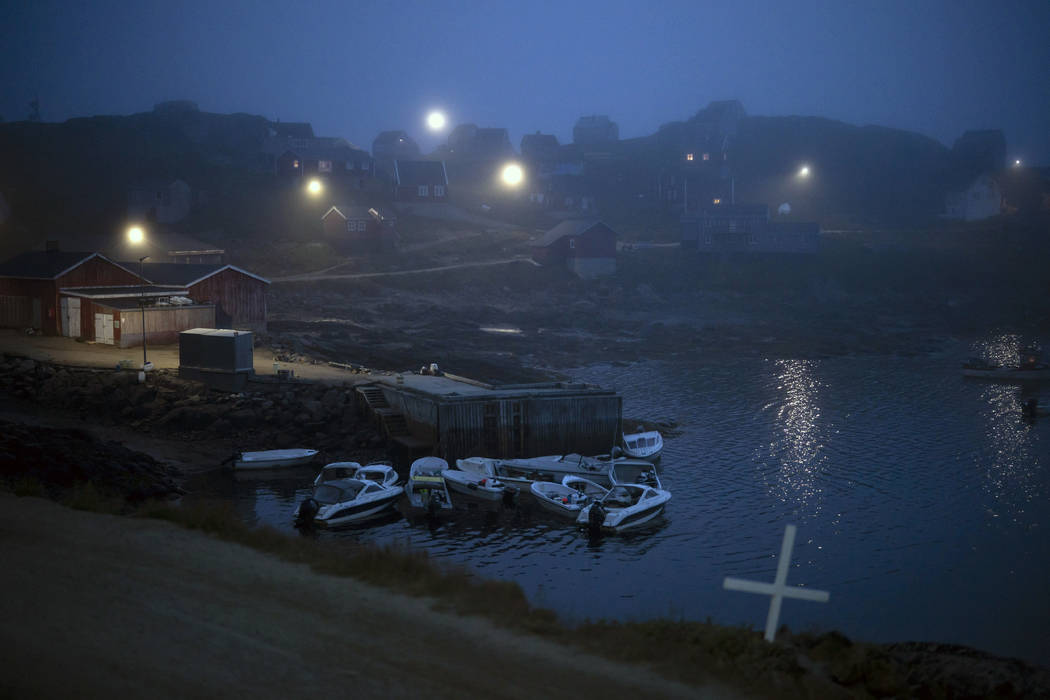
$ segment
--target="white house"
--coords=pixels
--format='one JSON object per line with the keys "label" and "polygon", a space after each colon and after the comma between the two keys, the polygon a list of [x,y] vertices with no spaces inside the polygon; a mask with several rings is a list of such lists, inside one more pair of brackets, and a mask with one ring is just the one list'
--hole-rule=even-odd
{"label": "white house", "polygon": [[972,221],[984,219],[1001,214],[1003,198],[997,182],[989,173],[981,175],[963,191],[949,193],[946,197],[946,207],[945,218]]}

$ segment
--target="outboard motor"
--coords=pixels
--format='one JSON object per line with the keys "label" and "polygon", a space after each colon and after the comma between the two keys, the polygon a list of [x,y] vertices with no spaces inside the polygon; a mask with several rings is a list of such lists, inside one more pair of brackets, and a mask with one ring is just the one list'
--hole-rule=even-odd
{"label": "outboard motor", "polygon": [[605,520],[606,514],[605,510],[600,503],[594,503],[590,508],[588,512],[588,528],[593,535],[600,532]]}
{"label": "outboard motor", "polygon": [[505,506],[512,506],[516,503],[519,491],[518,488],[511,486],[505,486],[503,492],[502,501]]}
{"label": "outboard motor", "polygon": [[312,524],[314,518],[320,509],[320,505],[314,498],[310,497],[303,501],[298,508],[296,518],[296,524],[301,526]]}
{"label": "outboard motor", "polygon": [[425,509],[428,516],[433,517],[437,514],[440,506],[440,497],[438,493],[432,491],[428,493],[425,504]]}

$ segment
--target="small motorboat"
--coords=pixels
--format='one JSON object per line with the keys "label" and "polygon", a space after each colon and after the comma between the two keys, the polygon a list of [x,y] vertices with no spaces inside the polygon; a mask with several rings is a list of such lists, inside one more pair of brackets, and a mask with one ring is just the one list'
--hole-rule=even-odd
{"label": "small motorboat", "polygon": [[619,462],[610,467],[609,477],[612,484],[639,484],[659,489],[663,488],[655,466],[644,462],[640,465],[636,462]]}
{"label": "small motorboat", "polygon": [[540,506],[553,513],[575,519],[583,507],[592,502],[603,497],[608,493],[608,489],[582,477],[568,475],[563,478],[562,483],[540,482],[533,482],[530,486],[530,491]]}
{"label": "small motorboat", "polygon": [[623,435],[623,451],[628,457],[650,461],[655,461],[659,459],[663,446],[663,437],[658,431],[646,431]]}
{"label": "small motorboat", "polygon": [[232,458],[234,469],[242,470],[247,469],[263,469],[298,466],[310,463],[318,455],[318,450],[294,448],[295,449],[281,449],[261,451],[243,451],[238,453]]}
{"label": "small motorboat", "polygon": [[377,483],[385,487],[391,487],[397,485],[399,477],[395,469],[391,464],[384,462],[377,462],[359,466],[356,470],[352,478],[364,481]]}
{"label": "small motorboat", "polygon": [[1040,361],[1035,354],[1023,354],[1020,364],[1016,366],[997,365],[980,358],[970,358],[962,364],[962,376],[1008,382],[1039,381],[1050,380],[1050,364]]}
{"label": "small motorboat", "polygon": [[[517,492],[499,479],[490,475],[456,469],[446,469],[441,473],[448,488],[455,492],[485,500],[497,501],[514,496]],[[457,464],[463,461],[458,459]]]}
{"label": "small motorboat", "polygon": [[351,462],[336,462],[325,465],[317,476],[314,481],[314,487],[327,482],[350,478],[354,478],[357,471],[362,466],[357,462]]}
{"label": "small motorboat", "polygon": [[408,482],[405,488],[406,496],[410,506],[424,510],[431,515],[435,515],[442,510],[452,510],[453,506],[442,472],[448,469],[448,463],[443,459],[437,457],[429,456],[415,460],[411,465]]}
{"label": "small motorboat", "polygon": [[667,491],[640,484],[620,483],[613,486],[605,497],[581,508],[576,522],[593,533],[606,532],[617,533],[629,529],[638,527],[656,518],[663,510],[672,495]]}
{"label": "small motorboat", "polygon": [[334,527],[363,522],[382,515],[393,507],[404,491],[403,486],[367,479],[346,478],[323,482],[314,487],[311,497],[301,503],[297,513],[297,522],[301,524],[311,523],[323,527]]}

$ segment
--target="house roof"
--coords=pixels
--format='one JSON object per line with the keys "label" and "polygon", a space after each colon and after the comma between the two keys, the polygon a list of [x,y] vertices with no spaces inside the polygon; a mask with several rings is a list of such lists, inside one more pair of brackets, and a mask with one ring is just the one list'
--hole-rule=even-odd
{"label": "house roof", "polygon": [[703,213],[707,216],[736,217],[768,216],[768,206],[763,204],[728,204],[726,205],[717,205],[705,208]]}
{"label": "house roof", "polygon": [[194,264],[172,263],[145,263],[143,267],[143,275],[147,280],[156,285],[189,287],[227,269],[231,269],[267,284],[271,284],[268,280],[245,270],[229,264]]}
{"label": "house roof", "polygon": [[307,138],[314,138],[314,133],[310,123],[282,122],[272,122],[270,126],[277,136],[284,137]]}
{"label": "house roof", "polygon": [[155,297],[184,295],[188,293],[188,289],[184,286],[129,285],[129,286],[95,287],[83,287],[61,288],[61,292],[69,296],[74,296],[91,299],[131,299],[137,297]]}
{"label": "house roof", "polygon": [[326,219],[333,211],[345,219],[366,219],[372,216],[370,209],[364,206],[343,204],[333,206],[322,216],[322,220]]}
{"label": "house roof", "polygon": [[96,252],[52,251],[30,251],[18,255],[0,264],[0,277],[8,277],[49,280],[58,278],[79,266],[96,257],[137,276],[137,273],[120,263],[115,262]]}
{"label": "house roof", "polygon": [[531,244],[534,247],[547,247],[562,238],[568,236],[579,236],[599,224],[613,230],[598,219],[570,219],[563,221],[553,228],[547,231],[544,236]]}
{"label": "house roof", "polygon": [[395,178],[398,185],[408,186],[438,184],[447,186],[447,178],[444,161],[396,160],[394,164]]}

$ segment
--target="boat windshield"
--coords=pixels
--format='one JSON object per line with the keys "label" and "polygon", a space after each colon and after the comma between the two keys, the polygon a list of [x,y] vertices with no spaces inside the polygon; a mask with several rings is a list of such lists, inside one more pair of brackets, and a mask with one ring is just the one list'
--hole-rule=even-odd
{"label": "boat windshield", "polygon": [[357,482],[343,482],[337,485],[335,484],[323,484],[318,486],[314,491],[313,498],[319,503],[323,505],[328,505],[355,499],[362,485]]}

